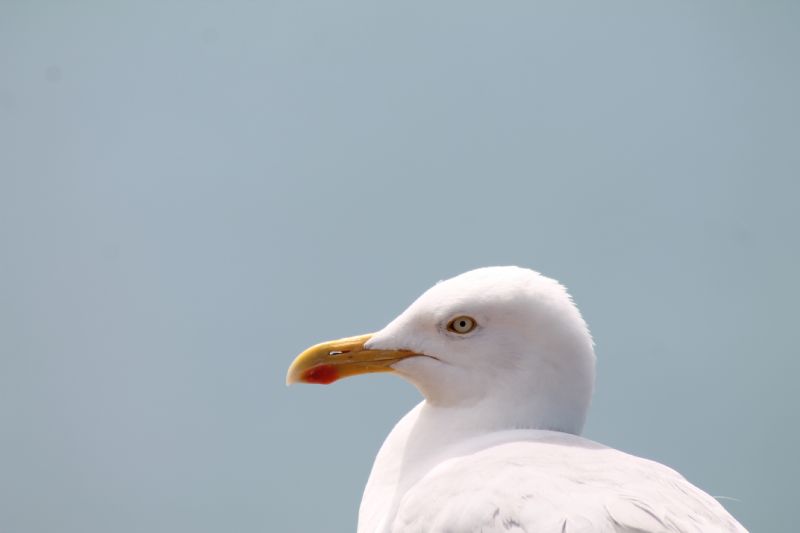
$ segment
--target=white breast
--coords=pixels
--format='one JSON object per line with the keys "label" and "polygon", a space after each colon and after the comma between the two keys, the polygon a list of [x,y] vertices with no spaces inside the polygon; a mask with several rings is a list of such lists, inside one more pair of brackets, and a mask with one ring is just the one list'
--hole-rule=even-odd
{"label": "white breast", "polygon": [[436,453],[425,453],[418,434],[414,434],[423,402],[402,419],[387,439],[378,456],[364,494],[360,511],[358,533],[511,532],[666,532],[697,533],[745,531],[718,502],[666,466],[620,452],[574,435],[540,430],[511,430],[455,439]]}

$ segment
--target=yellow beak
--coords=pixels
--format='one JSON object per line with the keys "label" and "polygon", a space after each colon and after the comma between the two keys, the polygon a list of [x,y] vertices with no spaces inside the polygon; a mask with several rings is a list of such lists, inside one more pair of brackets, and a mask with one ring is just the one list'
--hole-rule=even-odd
{"label": "yellow beak", "polygon": [[324,384],[328,384],[342,378],[360,374],[392,371],[392,365],[401,360],[410,357],[421,355],[409,350],[379,350],[365,349],[364,345],[373,335],[367,334],[321,343],[309,348],[296,357],[288,370],[286,380],[287,386],[298,382]]}

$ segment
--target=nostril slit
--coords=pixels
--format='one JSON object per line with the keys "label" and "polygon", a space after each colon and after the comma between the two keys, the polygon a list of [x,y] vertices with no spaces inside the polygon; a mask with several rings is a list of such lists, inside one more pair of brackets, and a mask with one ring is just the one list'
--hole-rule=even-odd
{"label": "nostril slit", "polygon": [[334,350],[336,351],[331,351],[329,352],[329,356],[336,356],[341,355],[345,353],[347,353],[347,351],[342,351]]}

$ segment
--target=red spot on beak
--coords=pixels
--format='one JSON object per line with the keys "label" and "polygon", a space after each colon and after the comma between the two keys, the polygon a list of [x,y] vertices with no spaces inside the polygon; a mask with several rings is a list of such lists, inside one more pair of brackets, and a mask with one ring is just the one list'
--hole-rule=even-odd
{"label": "red spot on beak", "polygon": [[305,383],[325,384],[329,384],[335,381],[339,378],[339,372],[335,366],[323,364],[324,365],[319,365],[309,369],[303,374],[302,379]]}

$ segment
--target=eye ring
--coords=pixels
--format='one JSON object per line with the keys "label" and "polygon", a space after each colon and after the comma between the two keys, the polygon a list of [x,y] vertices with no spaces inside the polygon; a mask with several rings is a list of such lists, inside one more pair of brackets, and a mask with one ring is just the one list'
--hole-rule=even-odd
{"label": "eye ring", "polygon": [[477,322],[469,316],[463,315],[464,316],[459,316],[451,320],[447,325],[447,330],[461,335],[469,333],[477,327]]}

